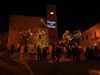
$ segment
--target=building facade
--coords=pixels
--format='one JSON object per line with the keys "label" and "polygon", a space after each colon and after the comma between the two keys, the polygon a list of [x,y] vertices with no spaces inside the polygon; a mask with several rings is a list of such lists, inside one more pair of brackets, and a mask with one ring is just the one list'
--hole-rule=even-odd
{"label": "building facade", "polygon": [[80,38],[79,44],[83,47],[81,48],[87,48],[88,47],[94,49],[94,47],[100,48],[100,23],[99,23],[94,26],[83,32]]}
{"label": "building facade", "polygon": [[58,38],[58,31],[57,18],[57,9],[55,8],[58,8],[54,5],[47,5],[47,25],[49,36],[49,41],[52,45],[53,42],[57,42]]}
{"label": "building facade", "polygon": [[7,48],[8,46],[8,31],[0,33],[0,48]]}
{"label": "building facade", "polygon": [[9,25],[9,29],[8,34],[9,32],[8,39],[8,49],[10,49],[11,45],[14,44],[16,50],[18,44],[21,43],[23,46],[25,43],[24,39],[22,39],[20,34],[19,33],[23,31],[25,31],[30,28],[31,28],[33,32],[33,36],[27,41],[27,45],[32,44],[30,45],[34,44],[38,45],[39,43],[39,31],[40,29],[39,24],[41,24],[41,23],[40,19],[44,19],[45,23],[46,21],[47,27],[47,40],[48,44],[55,42],[59,41],[58,40],[58,33],[57,18],[57,9],[56,5],[47,5],[47,16],[45,17],[39,17],[31,16],[17,15],[10,15]]}

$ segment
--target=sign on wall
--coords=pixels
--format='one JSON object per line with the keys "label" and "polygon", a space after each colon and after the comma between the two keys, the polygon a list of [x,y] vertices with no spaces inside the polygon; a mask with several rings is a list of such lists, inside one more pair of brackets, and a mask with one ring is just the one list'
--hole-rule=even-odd
{"label": "sign on wall", "polygon": [[57,26],[53,25],[57,23],[54,21],[47,20],[47,28],[57,28],[55,27]]}

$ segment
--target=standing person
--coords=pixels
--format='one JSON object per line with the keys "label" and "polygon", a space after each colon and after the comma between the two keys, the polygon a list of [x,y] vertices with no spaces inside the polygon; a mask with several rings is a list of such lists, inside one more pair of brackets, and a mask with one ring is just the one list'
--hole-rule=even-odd
{"label": "standing person", "polygon": [[75,46],[75,50],[76,60],[78,60],[78,55],[79,51],[77,51],[78,47],[79,46]]}
{"label": "standing person", "polygon": [[71,48],[69,48],[69,58],[71,58]]}
{"label": "standing person", "polygon": [[20,42],[19,49],[19,53],[21,49],[21,44]]}
{"label": "standing person", "polygon": [[21,47],[21,43],[19,43],[18,52],[20,52]]}
{"label": "standing person", "polygon": [[77,60],[80,61],[81,55],[81,48],[77,48]]}
{"label": "standing person", "polygon": [[86,49],[85,53],[86,61],[88,61],[89,57],[89,49]]}
{"label": "standing person", "polygon": [[98,55],[98,51],[94,50],[93,59],[96,60],[97,60]]}
{"label": "standing person", "polygon": [[59,54],[60,52],[59,45],[57,45],[56,50],[56,52],[57,62],[59,62]]}
{"label": "standing person", "polygon": [[19,53],[19,44],[20,46],[19,42],[17,46],[17,50]]}
{"label": "standing person", "polygon": [[52,49],[52,54],[50,60],[52,57],[54,61],[55,59],[55,51],[56,50]]}
{"label": "standing person", "polygon": [[14,44],[11,45],[11,51],[13,56]]}
{"label": "standing person", "polygon": [[52,46],[53,48],[54,50],[55,48],[55,44],[54,42]]}
{"label": "standing person", "polygon": [[97,53],[97,60],[99,60],[100,58],[100,50],[98,48]]}
{"label": "standing person", "polygon": [[61,42],[61,46],[63,46],[63,42]]}
{"label": "standing person", "polygon": [[55,59],[55,44],[53,42],[52,49],[52,53],[50,59],[53,58],[54,61]]}
{"label": "standing person", "polygon": [[75,60],[75,50],[76,49],[72,48],[73,60]]}
{"label": "standing person", "polygon": [[45,46],[43,49],[43,55],[45,59],[46,57],[46,53],[47,55],[46,48]]}
{"label": "standing person", "polygon": [[60,44],[59,48],[60,50],[60,54],[62,54],[62,46]]}
{"label": "standing person", "polygon": [[47,46],[45,46],[46,52],[49,50],[49,47]]}
{"label": "standing person", "polygon": [[[93,53],[94,53],[92,48],[90,48],[89,53],[89,59],[92,60],[93,60]],[[97,50],[96,49],[96,51],[97,51]]]}
{"label": "standing person", "polygon": [[68,58],[70,58],[70,51],[68,45],[66,49],[67,49]]}
{"label": "standing person", "polygon": [[37,48],[37,50],[38,60],[38,62],[40,57],[41,59],[41,50],[39,44]]}

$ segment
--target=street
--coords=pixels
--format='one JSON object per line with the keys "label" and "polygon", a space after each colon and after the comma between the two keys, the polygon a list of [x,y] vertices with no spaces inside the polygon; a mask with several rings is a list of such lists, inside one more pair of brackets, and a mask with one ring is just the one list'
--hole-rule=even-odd
{"label": "street", "polygon": [[84,61],[80,62],[82,61],[78,62],[80,61],[70,62],[60,62],[56,63],[58,62],[50,63],[42,62],[32,61],[28,61],[28,65],[29,65],[31,69],[34,74],[35,75],[100,75],[99,72],[100,74],[100,61],[90,61],[86,62]]}
{"label": "street", "polygon": [[[71,57],[69,61],[69,57],[68,59],[67,57],[68,61],[66,59],[66,62],[53,62],[41,61],[31,60],[25,61],[21,61],[19,58],[19,54],[21,53],[14,52],[13,56],[9,51],[4,51],[6,52],[0,51],[0,75],[5,75],[3,74],[2,73],[2,67],[3,69],[4,74],[5,72],[6,71],[10,71],[11,74],[5,74],[8,75],[23,75],[21,74],[26,75],[100,75],[100,61],[93,61],[95,60],[89,61],[91,60],[87,61],[72,61]],[[10,72],[6,72],[8,73]]]}

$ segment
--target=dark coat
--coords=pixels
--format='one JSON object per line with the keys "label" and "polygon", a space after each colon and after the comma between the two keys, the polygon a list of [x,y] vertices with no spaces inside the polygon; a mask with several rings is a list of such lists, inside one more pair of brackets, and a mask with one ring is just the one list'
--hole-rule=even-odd
{"label": "dark coat", "polygon": [[56,56],[59,57],[60,50],[57,46],[56,49]]}
{"label": "dark coat", "polygon": [[75,54],[75,50],[76,49],[72,48],[72,54],[76,55]]}
{"label": "dark coat", "polygon": [[12,51],[14,49],[14,45],[12,45],[11,48]]}
{"label": "dark coat", "polygon": [[37,54],[40,54],[41,52],[41,51],[40,47],[37,47]]}

